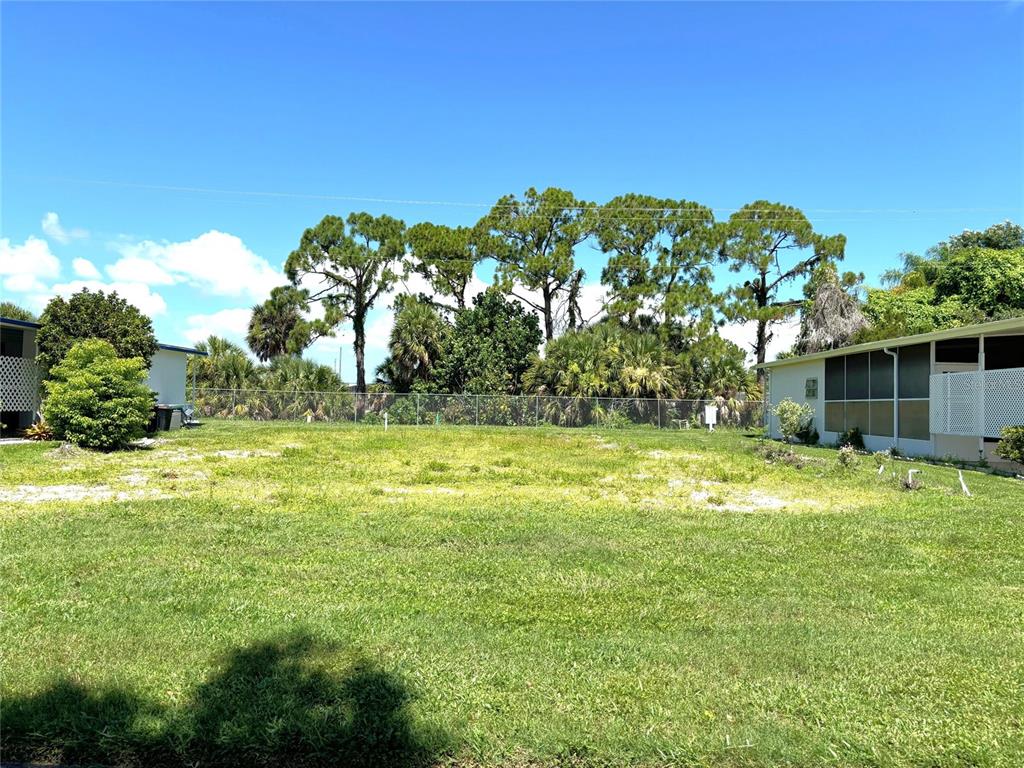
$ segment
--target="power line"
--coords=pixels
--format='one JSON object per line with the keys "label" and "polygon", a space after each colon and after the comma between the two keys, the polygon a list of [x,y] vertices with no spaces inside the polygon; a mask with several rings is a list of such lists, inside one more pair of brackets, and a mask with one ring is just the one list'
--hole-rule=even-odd
{"label": "power line", "polygon": [[[287,192],[267,190],[245,190],[94,179],[85,179],[58,177],[47,178],[37,177],[41,180],[70,183],[182,193],[231,195],[249,197],[355,202],[412,206],[452,207],[491,209],[498,207],[514,208],[528,204],[522,200],[506,203],[495,203],[382,197],[351,195]],[[877,216],[882,215],[941,215],[961,213],[978,213],[1017,212],[1014,206],[988,208],[970,207],[952,208],[816,208],[800,209],[803,213]],[[575,211],[657,213],[673,215],[678,219],[703,220],[707,215],[690,207],[650,206],[617,206],[613,208],[596,204],[571,206],[557,206],[558,210]],[[706,206],[705,211],[722,213],[775,214],[774,209],[758,209],[738,207]],[[772,216],[769,220],[779,222],[801,221],[798,217],[792,218]],[[859,219],[829,219],[814,217],[818,221],[855,221]],[[635,219],[616,217],[620,221],[642,220],[640,216]],[[528,207],[544,210],[545,205]]]}

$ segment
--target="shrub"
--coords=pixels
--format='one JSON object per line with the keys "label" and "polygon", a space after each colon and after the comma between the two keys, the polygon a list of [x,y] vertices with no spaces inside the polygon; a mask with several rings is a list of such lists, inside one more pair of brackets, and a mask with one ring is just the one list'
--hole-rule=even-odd
{"label": "shrub", "polygon": [[850,445],[844,445],[839,450],[837,456],[837,460],[840,466],[845,469],[851,469],[856,466],[858,459],[855,449]]}
{"label": "shrub", "polygon": [[849,446],[855,449],[864,450],[865,446],[861,430],[857,427],[853,427],[840,434],[838,440],[838,445],[841,447]]}
{"label": "shrub", "polygon": [[885,465],[885,464],[890,457],[889,453],[885,451],[880,451],[872,454],[873,458],[876,468],[880,468]]}
{"label": "shrub", "polygon": [[85,447],[111,450],[124,446],[133,439],[142,435],[150,419],[154,394],[144,383],[147,373],[146,365],[142,358],[120,359],[111,343],[96,338],[75,343],[62,361],[50,370],[50,379],[45,382],[47,394],[43,415],[57,437]]}
{"label": "shrub", "polygon": [[780,432],[787,441],[798,439],[801,434],[810,435],[814,414],[814,410],[810,405],[797,403],[787,397],[775,406],[773,413],[778,420]]}
{"label": "shrub", "polygon": [[45,419],[28,426],[24,433],[25,438],[36,441],[48,441],[54,439],[54,433]]}
{"label": "shrub", "polygon": [[778,463],[793,467],[797,469],[802,469],[806,464],[805,459],[795,452],[792,448],[765,441],[757,446],[757,451],[764,459],[766,463],[773,464]]}
{"label": "shrub", "polygon": [[1001,438],[995,449],[996,454],[1002,458],[1019,463],[1024,464],[1024,426],[1004,427],[1000,436]]}

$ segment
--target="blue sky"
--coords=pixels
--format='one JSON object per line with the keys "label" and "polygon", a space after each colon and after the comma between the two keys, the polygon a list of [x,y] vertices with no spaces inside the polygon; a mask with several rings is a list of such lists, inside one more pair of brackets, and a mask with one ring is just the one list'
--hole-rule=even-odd
{"label": "blue sky", "polygon": [[[848,236],[846,266],[874,278],[905,250],[921,251],[952,233],[1024,214],[1024,8],[1007,3],[707,4],[74,4],[5,2],[0,8],[2,28],[2,176],[0,288],[3,298],[38,307],[49,296],[81,284],[115,285],[152,314],[159,339],[180,344],[212,331],[238,338],[248,308],[283,278],[278,269],[303,230],[328,213],[388,212],[409,222],[471,223],[500,195],[556,184],[598,203],[628,191],[701,201],[723,214],[753,199],[775,200],[803,208],[821,231]],[[369,363],[382,358],[390,315],[383,305],[370,317]],[[579,251],[596,302],[601,255],[586,245]],[[311,355],[330,362],[340,342],[318,343]],[[436,205],[339,199],[344,197],[467,203]],[[352,350],[344,349],[343,374],[352,379]]]}

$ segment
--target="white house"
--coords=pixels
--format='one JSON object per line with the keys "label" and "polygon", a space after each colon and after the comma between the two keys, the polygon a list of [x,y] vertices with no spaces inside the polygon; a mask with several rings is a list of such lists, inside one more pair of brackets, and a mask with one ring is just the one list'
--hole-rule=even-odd
{"label": "white house", "polygon": [[[41,326],[37,323],[0,317],[0,420],[9,430],[19,430],[29,425],[39,407],[39,373],[34,359],[36,355],[36,333]],[[191,354],[205,355],[207,353],[191,348],[158,343],[158,350],[151,360],[147,384],[156,394],[158,404],[181,405],[185,403],[186,369],[187,356]]]}
{"label": "white house", "polygon": [[[853,346],[765,363],[768,380],[766,397],[772,408],[786,398],[814,407],[814,424],[823,442],[835,442],[841,432],[857,427],[862,431],[866,448],[876,451],[895,447],[907,455],[953,457],[969,460],[990,459],[1002,427],[1024,425],[1024,318],[1015,318]],[[781,437],[775,417],[769,414],[768,428],[772,437]]]}

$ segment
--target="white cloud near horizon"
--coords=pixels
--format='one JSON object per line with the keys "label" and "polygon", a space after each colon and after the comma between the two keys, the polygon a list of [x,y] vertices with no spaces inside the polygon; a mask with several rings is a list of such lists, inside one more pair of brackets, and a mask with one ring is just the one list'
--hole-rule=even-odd
{"label": "white cloud near horizon", "polygon": [[[718,329],[720,336],[739,345],[747,353],[747,361],[748,365],[754,365],[756,361],[752,347],[756,339],[756,321],[749,321],[742,323],[728,323]],[[779,353],[790,350],[798,337],[800,326],[799,319],[779,323],[771,328],[773,335],[768,345],[766,353],[766,361],[773,361]]]}
{"label": "white cloud near horizon", "polygon": [[29,309],[40,312],[54,296],[62,296],[66,298],[84,289],[94,292],[102,291],[106,293],[114,292],[148,316],[153,317],[165,314],[167,310],[167,303],[161,295],[150,290],[149,286],[140,283],[108,282],[97,280],[76,280],[52,285],[28,296]]}
{"label": "white cloud near horizon", "polygon": [[26,293],[36,291],[45,290],[44,280],[59,278],[61,270],[60,260],[52,253],[46,240],[30,235],[22,244],[12,244],[8,238],[0,238],[0,286],[7,292]]}
{"label": "white cloud near horizon", "polygon": [[225,338],[247,349],[245,339],[251,314],[251,308],[230,308],[207,314],[193,314],[186,318],[185,338],[192,343],[197,343],[204,340],[213,335]]}
{"label": "white cloud near horizon", "polygon": [[89,236],[89,232],[85,229],[79,228],[66,229],[61,223],[57,213],[50,211],[45,214],[40,223],[41,229],[45,236],[62,244],[68,244],[73,240],[84,239]]}
{"label": "white cloud near horizon", "polygon": [[275,269],[267,260],[251,251],[238,236],[216,230],[210,230],[190,240],[179,242],[156,242],[147,240],[137,243],[118,243],[115,247],[122,257],[107,268],[108,275],[116,279],[128,279],[160,284],[187,284],[212,295],[236,297],[248,297],[257,301],[263,301],[273,288],[287,281],[280,269]]}

